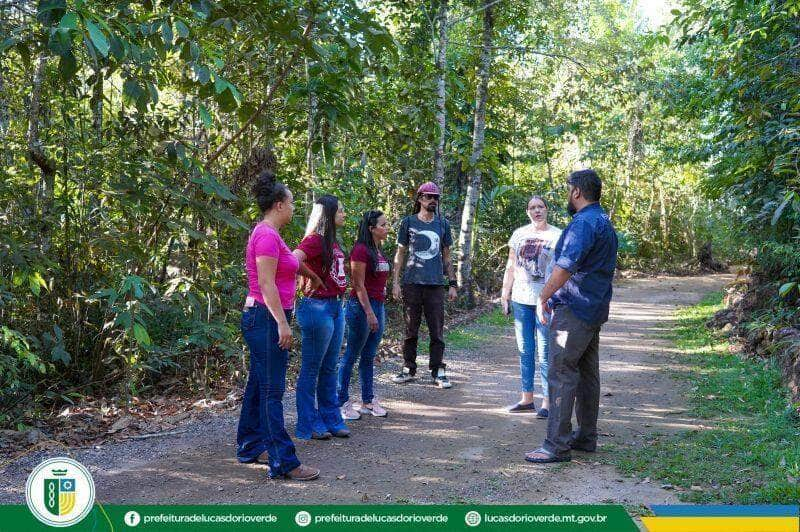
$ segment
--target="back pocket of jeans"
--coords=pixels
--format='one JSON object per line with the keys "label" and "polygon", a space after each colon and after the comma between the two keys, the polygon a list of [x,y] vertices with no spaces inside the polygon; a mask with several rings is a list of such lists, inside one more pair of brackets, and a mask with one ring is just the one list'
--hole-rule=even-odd
{"label": "back pocket of jeans", "polygon": [[241,323],[241,327],[242,331],[247,331],[253,329],[256,321],[257,307],[248,307],[242,314]]}

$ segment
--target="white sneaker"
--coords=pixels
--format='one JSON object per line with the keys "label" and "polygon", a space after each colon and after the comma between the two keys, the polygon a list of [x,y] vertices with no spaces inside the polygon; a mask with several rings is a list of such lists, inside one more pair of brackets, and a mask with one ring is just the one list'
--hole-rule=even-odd
{"label": "white sneaker", "polygon": [[400,384],[406,383],[416,379],[416,376],[411,374],[409,368],[403,367],[402,371],[398,374],[392,377],[391,380],[392,382]]}
{"label": "white sneaker", "polygon": [[451,388],[452,384],[447,377],[444,368],[438,368],[436,376],[434,379],[434,385],[440,388],[445,389]]}
{"label": "white sneaker", "polygon": [[380,404],[377,398],[373,398],[370,406],[364,405],[361,406],[360,412],[364,414],[370,414],[376,417],[387,417],[387,412]]}
{"label": "white sneaker", "polygon": [[353,401],[347,401],[341,408],[341,415],[344,420],[356,420],[360,419],[361,415],[358,410],[354,406]]}

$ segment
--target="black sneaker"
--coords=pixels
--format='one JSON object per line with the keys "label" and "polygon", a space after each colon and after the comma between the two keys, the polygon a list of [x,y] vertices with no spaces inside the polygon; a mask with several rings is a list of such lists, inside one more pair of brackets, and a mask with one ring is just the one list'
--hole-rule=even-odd
{"label": "black sneaker", "polygon": [[400,373],[392,377],[391,380],[394,383],[403,384],[412,381],[416,379],[415,375],[411,373],[409,368],[404,367]]}
{"label": "black sneaker", "polygon": [[438,387],[443,389],[447,389],[452,387],[452,383],[448,379],[445,372],[445,368],[439,368],[434,379],[434,385]]}

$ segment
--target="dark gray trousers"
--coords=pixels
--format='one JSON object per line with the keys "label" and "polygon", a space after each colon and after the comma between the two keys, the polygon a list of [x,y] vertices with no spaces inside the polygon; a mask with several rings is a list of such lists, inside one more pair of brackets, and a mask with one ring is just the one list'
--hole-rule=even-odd
{"label": "dark gray trousers", "polygon": [[[595,449],[597,440],[597,423],[600,393],[599,370],[599,340],[600,326],[591,326],[576,317],[566,305],[560,305],[554,309],[550,328],[549,361],[548,375],[550,404],[546,438],[543,445],[544,449],[557,456],[569,455],[572,443],[583,448]],[[573,434],[571,421],[574,406],[578,428]]]}

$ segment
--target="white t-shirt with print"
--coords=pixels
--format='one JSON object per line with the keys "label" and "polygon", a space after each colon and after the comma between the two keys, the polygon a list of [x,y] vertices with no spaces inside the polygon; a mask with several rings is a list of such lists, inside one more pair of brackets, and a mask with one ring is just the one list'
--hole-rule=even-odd
{"label": "white t-shirt with print", "polygon": [[514,253],[514,280],[512,288],[512,301],[523,304],[535,305],[547,278],[551,274],[554,249],[562,231],[556,227],[548,225],[547,229],[543,231],[537,231],[532,223],[515,230],[508,242],[509,247]]}

